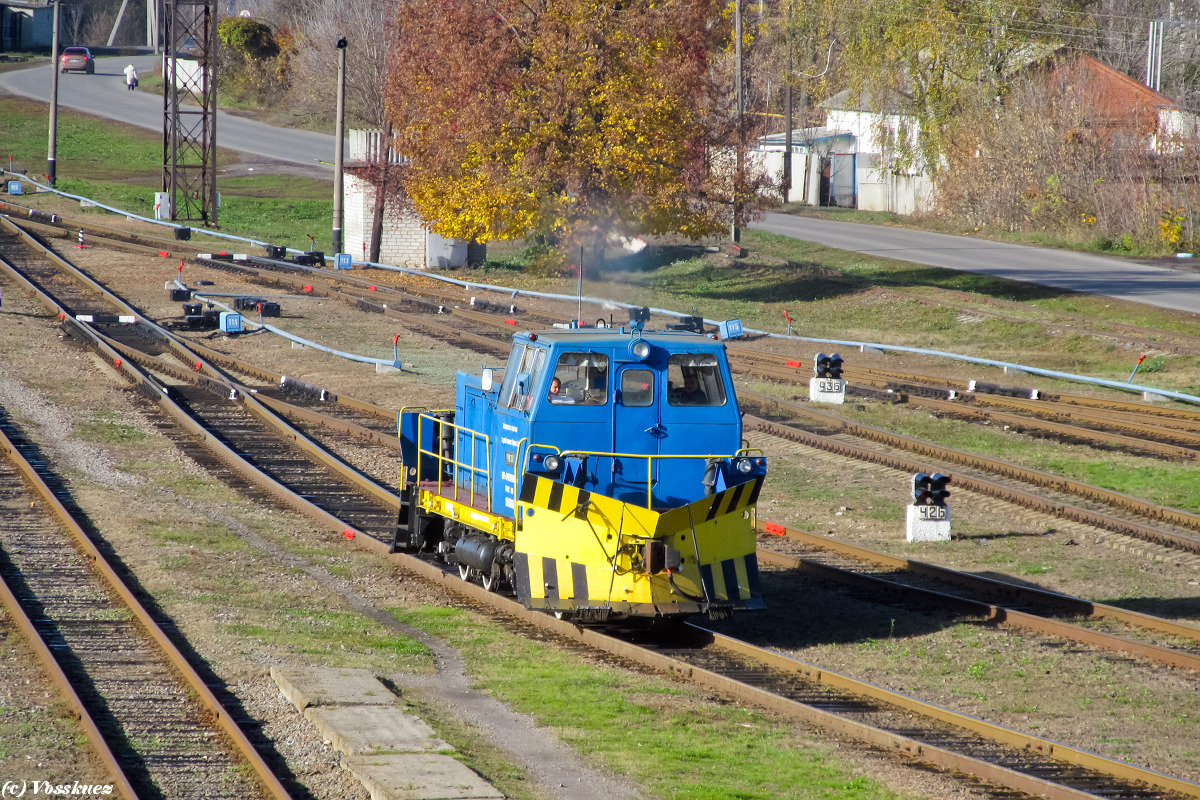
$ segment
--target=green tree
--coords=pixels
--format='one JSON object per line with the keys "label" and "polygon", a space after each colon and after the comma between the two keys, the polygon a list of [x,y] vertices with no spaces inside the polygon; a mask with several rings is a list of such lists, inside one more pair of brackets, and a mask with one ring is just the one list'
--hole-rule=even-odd
{"label": "green tree", "polygon": [[259,60],[273,58],[279,55],[280,48],[270,27],[260,21],[247,17],[227,17],[219,22],[217,28],[217,35],[223,45],[248,59]]}
{"label": "green tree", "polygon": [[[632,0],[618,4],[588,0],[457,2],[412,0],[398,9],[398,36],[386,95],[400,150],[412,159],[403,184],[417,211],[442,235],[485,241],[539,234],[600,248],[610,232],[624,235],[678,233],[697,238],[721,230],[729,218],[732,196],[732,89],[717,78],[728,73],[729,21],[717,0]],[[747,177],[740,190],[749,204],[756,180]]]}

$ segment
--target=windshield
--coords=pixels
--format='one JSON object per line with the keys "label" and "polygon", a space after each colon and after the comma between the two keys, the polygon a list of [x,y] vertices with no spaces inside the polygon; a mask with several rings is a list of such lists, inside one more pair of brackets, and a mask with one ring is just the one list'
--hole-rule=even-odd
{"label": "windshield", "polygon": [[725,391],[717,357],[712,354],[698,354],[679,353],[670,356],[668,362],[668,402],[674,406],[720,406],[725,404]]}
{"label": "windshield", "polygon": [[559,357],[551,380],[549,400],[553,403],[592,405],[604,405],[607,400],[608,374],[609,363],[606,355],[593,352],[566,352]]}

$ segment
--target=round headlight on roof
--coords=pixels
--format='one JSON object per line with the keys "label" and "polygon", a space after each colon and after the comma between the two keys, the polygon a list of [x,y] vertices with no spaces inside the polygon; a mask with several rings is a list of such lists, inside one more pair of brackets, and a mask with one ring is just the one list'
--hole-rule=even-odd
{"label": "round headlight on roof", "polygon": [[632,342],[629,347],[629,351],[633,356],[639,360],[643,360],[647,358],[650,352],[650,344],[641,338]]}

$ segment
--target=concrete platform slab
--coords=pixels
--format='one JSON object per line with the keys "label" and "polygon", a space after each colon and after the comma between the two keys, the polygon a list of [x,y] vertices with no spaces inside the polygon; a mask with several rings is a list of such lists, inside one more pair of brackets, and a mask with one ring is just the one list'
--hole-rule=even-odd
{"label": "concrete platform slab", "polygon": [[504,795],[462,764],[449,756],[433,754],[399,754],[397,755],[343,757],[342,764],[356,776],[370,793],[372,800],[501,800]]}
{"label": "concrete platform slab", "polygon": [[359,706],[398,706],[398,698],[369,671],[360,669],[314,668],[294,668],[272,667],[270,674],[285,696],[298,710],[303,711],[310,706],[332,706],[336,705]]}
{"label": "concrete platform slab", "polygon": [[450,745],[436,737],[433,731],[425,722],[395,706],[366,706],[309,707],[304,714],[336,749],[348,755],[387,753],[419,753],[454,750]]}

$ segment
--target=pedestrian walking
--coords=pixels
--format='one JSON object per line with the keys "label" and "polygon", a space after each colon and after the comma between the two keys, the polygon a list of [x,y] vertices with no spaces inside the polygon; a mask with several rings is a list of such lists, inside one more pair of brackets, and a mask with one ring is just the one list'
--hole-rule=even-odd
{"label": "pedestrian walking", "polygon": [[126,77],[127,89],[129,91],[135,90],[138,84],[138,75],[134,66],[131,64],[124,69],[124,73]]}

